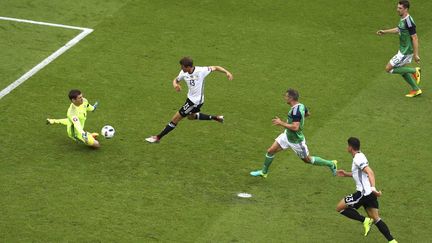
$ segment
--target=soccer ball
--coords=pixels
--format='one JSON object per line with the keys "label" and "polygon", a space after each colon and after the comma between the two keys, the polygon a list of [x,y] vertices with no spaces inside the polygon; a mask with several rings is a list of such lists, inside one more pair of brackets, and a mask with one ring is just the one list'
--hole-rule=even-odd
{"label": "soccer ball", "polygon": [[101,133],[106,139],[109,139],[113,137],[115,133],[115,129],[111,126],[110,125],[106,125],[102,128]]}

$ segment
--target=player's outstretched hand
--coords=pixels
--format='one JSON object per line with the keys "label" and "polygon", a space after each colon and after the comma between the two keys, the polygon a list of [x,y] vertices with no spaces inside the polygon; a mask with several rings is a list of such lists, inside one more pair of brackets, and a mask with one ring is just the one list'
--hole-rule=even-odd
{"label": "player's outstretched hand", "polygon": [[180,84],[176,84],[174,87],[177,92],[180,92],[181,90],[181,85]]}
{"label": "player's outstretched hand", "polygon": [[345,171],[341,169],[340,169],[336,171],[336,175],[340,177],[345,177],[346,175],[346,171]]}
{"label": "player's outstretched hand", "polygon": [[380,36],[384,34],[384,31],[383,30],[379,30],[375,33],[379,35],[380,35]]}
{"label": "player's outstretched hand", "polygon": [[94,108],[93,112],[97,109],[98,103],[98,101],[96,101],[93,106]]}
{"label": "player's outstretched hand", "polygon": [[226,74],[229,80],[233,80],[233,75],[229,72],[226,73]]}
{"label": "player's outstretched hand", "polygon": [[273,120],[272,118],[272,121],[273,125],[280,125],[282,121],[281,120],[280,118],[276,116]]}

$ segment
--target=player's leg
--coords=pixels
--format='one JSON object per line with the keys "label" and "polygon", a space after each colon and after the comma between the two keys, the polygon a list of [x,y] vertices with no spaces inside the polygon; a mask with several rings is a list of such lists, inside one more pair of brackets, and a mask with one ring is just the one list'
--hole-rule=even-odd
{"label": "player's leg", "polygon": [[376,198],[375,197],[376,202],[376,206],[372,205],[368,206],[366,209],[366,211],[368,215],[373,221],[379,230],[389,242],[394,240],[394,237],[392,236],[388,227],[382,219],[380,218],[379,213],[378,206]]}
{"label": "player's leg", "polygon": [[[394,68],[390,60],[389,64],[388,62],[385,68],[385,71],[388,73],[392,73],[393,68]],[[393,61],[393,58],[392,59]]]}
{"label": "player's leg", "polygon": [[[267,149],[267,153],[266,153],[264,162],[262,170],[258,170],[250,172],[250,175],[255,176],[261,176],[265,178],[267,177],[268,171],[269,168],[274,158],[275,154],[287,148],[287,144],[286,133],[281,133],[271,146]],[[285,138],[282,137],[285,136]]]}
{"label": "player's leg", "polygon": [[67,126],[69,122],[69,119],[68,118],[60,119],[52,119],[48,118],[46,121],[46,122],[48,125],[59,124],[65,125]]}
{"label": "player's leg", "polygon": [[193,120],[214,120],[218,122],[223,123],[224,121],[224,116],[222,115],[209,115],[199,112],[200,113],[195,113],[188,116],[188,119]]}
{"label": "player's leg", "polygon": [[267,150],[267,154],[266,152],[263,168],[263,173],[266,174],[268,173],[268,170],[275,156],[275,154],[283,150],[282,148],[276,140]]}
{"label": "player's leg", "polygon": [[88,146],[95,148],[99,148],[100,146],[100,144],[95,138],[92,134],[93,133],[85,132],[85,134],[77,133],[77,138],[81,141]]}
{"label": "player's leg", "polygon": [[417,71],[413,74],[412,75],[415,80],[417,85],[419,85],[419,84],[421,80],[421,69],[420,67],[416,67],[415,70]]}
{"label": "player's leg", "polygon": [[358,192],[356,192],[356,193],[348,195],[344,198],[340,200],[336,207],[336,211],[345,216],[349,218],[360,222],[364,222],[365,221],[365,217],[360,214],[354,207],[355,203],[358,202],[359,198],[357,197],[361,196],[361,192],[359,196]]}
{"label": "player's leg", "polygon": [[186,116],[183,116],[180,112],[176,112],[174,116],[173,116],[171,120],[161,132],[156,136],[158,141],[163,137],[176,128],[177,124]]}
{"label": "player's leg", "polygon": [[293,150],[305,163],[309,163],[313,165],[320,166],[327,166],[332,172],[334,176],[336,175],[337,165],[337,161],[335,160],[327,160],[317,156],[311,156],[309,155],[309,151],[305,140],[298,144],[294,144],[290,143],[290,146]]}
{"label": "player's leg", "polygon": [[188,119],[191,120],[214,120],[219,122],[222,123],[224,122],[224,116],[222,115],[208,115],[200,112],[200,108],[201,108],[203,104],[199,104],[201,105],[198,105],[192,110],[190,115],[188,115]]}
{"label": "player's leg", "polygon": [[345,198],[341,199],[339,203],[337,204],[336,211],[345,216],[349,218],[360,222],[363,224],[365,231],[365,236],[367,235],[373,222],[374,221],[370,218],[362,216],[356,209],[360,207],[364,202],[362,200],[362,196],[361,192],[358,191],[353,194],[347,195]]}
{"label": "player's leg", "polygon": [[416,68],[408,67],[406,65],[411,63],[412,61],[413,56],[412,54],[408,55],[404,55],[399,50],[398,53],[390,59],[389,63],[386,66],[385,70],[390,73],[397,74],[406,74],[404,73],[415,74],[416,72]]}
{"label": "player's leg", "polygon": [[318,166],[327,166],[331,171],[334,177],[335,175],[336,177],[337,165],[337,160],[327,160],[317,156],[309,156],[305,159],[307,160],[303,159],[305,162],[310,163],[313,165]]}
{"label": "player's leg", "polygon": [[403,73],[402,76],[406,82],[410,85],[411,89],[411,90],[407,95],[406,93],[406,97],[414,97],[419,95],[422,94],[422,91],[414,79],[411,74],[407,73]]}
{"label": "player's leg", "polygon": [[421,94],[422,92],[418,86],[418,84],[420,81],[420,68],[405,67],[407,64],[411,63],[412,55],[404,55],[398,52],[389,62],[386,66],[386,71],[390,73],[396,74],[400,74],[406,82],[410,85],[411,89],[410,93],[405,96],[409,97],[413,97]]}
{"label": "player's leg", "polygon": [[89,134],[91,138],[92,141],[90,141],[92,142],[87,145],[90,146],[94,148],[100,148],[100,142],[97,140],[95,138],[92,134]]}
{"label": "player's leg", "polygon": [[411,75],[416,73],[416,68],[404,66],[399,66],[401,67],[395,67],[390,71],[394,74],[401,74],[401,75],[406,73],[411,74]]}
{"label": "player's leg", "polygon": [[414,71],[414,73],[416,73],[416,69],[410,70],[411,68],[407,67],[399,67],[394,65],[400,65],[400,59],[398,59],[397,55],[394,56],[386,66],[385,71],[386,69],[386,72],[394,74],[400,74],[404,80],[408,83],[413,90],[419,90],[419,88],[416,83],[414,79],[411,76],[411,71],[415,70]]}
{"label": "player's leg", "polygon": [[[406,73],[410,74],[415,75],[417,71],[416,68],[404,66],[405,65],[409,63],[403,64],[402,62],[404,57],[403,56],[401,60],[392,58],[392,59],[386,66],[385,71],[386,69],[386,72],[394,74],[399,74],[401,75]],[[394,63],[392,60],[395,60]]]}
{"label": "player's leg", "polygon": [[177,124],[185,117],[189,115],[194,108],[194,106],[193,102],[188,99],[187,99],[185,103],[175,114],[172,118],[171,120],[166,126],[159,134],[155,136],[151,136],[145,139],[147,142],[152,143],[158,143],[162,138],[163,137],[176,128]]}

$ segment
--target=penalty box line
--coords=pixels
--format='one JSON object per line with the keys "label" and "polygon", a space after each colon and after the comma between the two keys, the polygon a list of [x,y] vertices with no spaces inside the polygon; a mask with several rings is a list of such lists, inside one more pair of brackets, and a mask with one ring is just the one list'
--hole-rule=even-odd
{"label": "penalty box line", "polygon": [[68,42],[63,46],[54,52],[19,78],[2,90],[0,92],[0,99],[1,99],[27,80],[54,60],[75,45],[84,38],[92,32],[93,32],[93,29],[73,26],[58,24],[43,22],[21,19],[6,17],[1,17],[0,15],[0,20],[19,22],[47,26],[56,27],[70,29],[80,30],[82,32],[76,36]]}

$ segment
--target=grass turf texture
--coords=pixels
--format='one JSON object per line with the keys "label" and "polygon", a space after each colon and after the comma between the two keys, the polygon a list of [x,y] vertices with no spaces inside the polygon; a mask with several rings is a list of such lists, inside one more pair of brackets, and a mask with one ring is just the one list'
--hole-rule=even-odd
{"label": "grass turf texture", "polygon": [[[273,116],[285,117],[288,107],[281,98],[287,86],[299,89],[302,102],[308,106],[313,115],[307,119],[305,134],[312,154],[339,160],[342,168],[350,170],[351,158],[345,151],[347,136],[358,136],[377,176],[377,186],[385,191],[380,201],[382,217],[400,242],[414,241],[423,242],[428,239],[432,215],[427,205],[432,198],[428,190],[432,185],[430,160],[431,102],[428,75],[432,62],[428,55],[432,50],[429,12],[432,4],[426,1],[414,2],[411,12],[418,26],[423,73],[423,96],[413,99],[404,98],[409,88],[399,75],[387,75],[383,70],[386,63],[397,51],[397,35],[380,37],[373,34],[377,29],[396,26],[398,19],[393,1],[359,2],[344,0],[335,6],[327,1],[192,1],[186,4],[172,1],[77,1],[66,3],[59,1],[4,1],[0,2],[0,15],[93,28],[93,33],[0,101],[0,143],[0,240],[5,242],[28,241],[113,241],[255,242],[282,241],[366,242],[385,240],[375,227],[367,239],[362,237],[362,226],[335,213],[335,205],[343,196],[354,191],[353,181],[348,178],[332,178],[328,169],[305,165],[291,152],[277,154],[267,180],[251,178],[247,172],[261,167],[265,150],[282,130],[272,126],[270,121]],[[215,122],[184,121],[158,145],[145,144],[144,138],[161,130],[184,101],[187,92],[176,94],[170,82],[179,72],[178,59],[185,55],[193,56],[197,65],[221,65],[233,72],[235,79],[229,82],[221,73],[207,77],[205,113],[223,113],[227,122],[222,125]],[[0,22],[2,35],[11,35],[0,43],[8,54],[0,56],[0,67],[8,74],[0,82],[2,86],[12,81],[42,56],[40,61],[76,33],[70,30]],[[64,117],[69,103],[66,96],[69,89],[79,87],[91,102],[99,100],[101,107],[87,119],[86,129],[97,132],[105,124],[113,125],[117,131],[115,139],[102,141],[102,149],[94,151],[67,139],[64,127],[44,125],[45,117]],[[253,199],[238,199],[235,194],[242,191],[253,193]],[[27,36],[31,31],[46,32],[46,40],[43,34]],[[30,44],[33,37],[41,50]]]}

